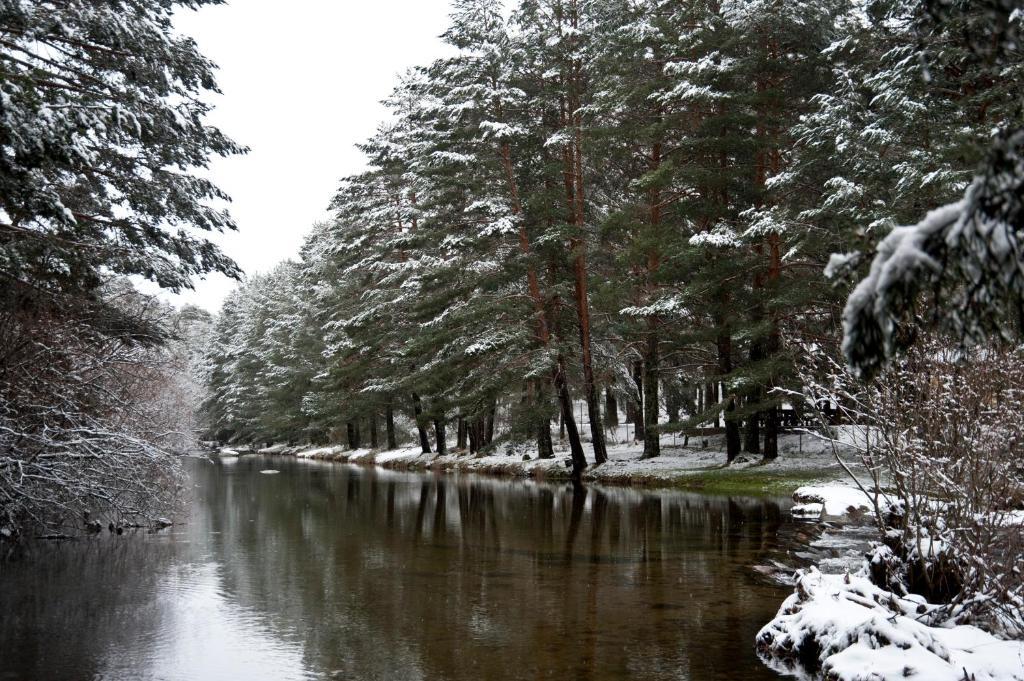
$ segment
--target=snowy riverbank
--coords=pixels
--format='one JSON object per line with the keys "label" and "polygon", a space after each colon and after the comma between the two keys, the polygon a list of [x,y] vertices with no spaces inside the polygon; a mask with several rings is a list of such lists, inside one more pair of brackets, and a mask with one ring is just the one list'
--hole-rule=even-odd
{"label": "snowy riverbank", "polygon": [[[682,438],[663,436],[661,456],[651,459],[642,459],[642,443],[611,444],[608,448],[609,461],[599,466],[594,462],[592,448],[584,445],[589,464],[583,476],[584,481],[623,485],[680,487],[717,492],[769,493],[789,496],[800,485],[841,479],[845,474],[834,458],[830,445],[808,435],[786,434],[780,438],[780,457],[765,464],[759,455],[746,454],[727,466],[722,436],[691,437],[687,447],[682,446]],[[432,470],[555,480],[569,479],[567,448],[557,446],[553,459],[538,459],[535,450],[522,446],[503,445],[485,455],[473,455],[463,452],[450,452],[444,455],[423,454],[417,446],[392,450],[348,449],[341,446],[313,447],[292,447],[275,444],[256,453],[370,465],[399,470]]]}
{"label": "snowy riverbank", "polygon": [[806,679],[824,678],[830,681],[894,681],[907,678],[928,681],[1024,681],[1024,641],[1003,641],[973,626],[930,626],[921,619],[937,607],[914,595],[901,598],[872,584],[865,567],[853,574],[824,574],[813,568],[801,574],[794,593],[783,603],[776,618],[762,629],[757,638],[757,648],[772,668]]}
{"label": "snowy riverbank", "polygon": [[[910,678],[925,681],[1024,681],[1024,641],[1000,639],[977,627],[945,623],[938,606],[915,594],[900,595],[879,587],[871,580],[871,559],[889,554],[887,548],[876,546],[877,530],[867,523],[827,523],[824,531],[796,556],[810,558],[814,565],[795,574],[795,591],[783,602],[776,617],[757,634],[756,648],[768,666],[805,680],[850,681],[893,681]],[[837,483],[800,487],[793,495],[797,504],[791,511],[795,517],[848,518],[874,514],[872,499],[851,484]],[[883,498],[878,501],[882,513],[888,512],[889,503]]]}

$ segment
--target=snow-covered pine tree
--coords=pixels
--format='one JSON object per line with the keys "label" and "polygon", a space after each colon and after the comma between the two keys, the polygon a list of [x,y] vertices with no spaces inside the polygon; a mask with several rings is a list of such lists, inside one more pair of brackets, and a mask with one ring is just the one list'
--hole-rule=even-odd
{"label": "snow-covered pine tree", "polygon": [[582,381],[596,463],[603,463],[607,457],[596,378],[590,294],[592,273],[587,263],[595,244],[596,207],[587,192],[593,168],[586,147],[590,140],[590,107],[593,95],[589,70],[594,54],[594,37],[597,27],[592,3],[585,0],[527,0],[514,12],[514,20],[534,76],[530,90],[532,103],[540,115],[537,121],[550,132],[544,142],[544,173],[549,175],[537,190],[550,207],[545,211],[552,227],[557,226],[571,256],[571,295],[576,314]]}
{"label": "snow-covered pine tree", "polygon": [[91,291],[109,272],[140,275],[172,290],[189,288],[191,276],[216,271],[236,276],[238,268],[203,234],[235,228],[228,214],[210,203],[228,198],[209,181],[196,173],[212,155],[229,155],[245,151],[203,120],[209,108],[201,97],[216,89],[213,65],[198,52],[194,41],[173,31],[172,14],[179,7],[196,9],[215,0],[162,1],[127,0],[98,4],[89,1],[13,0],[0,6],[0,31],[5,36],[0,51],[0,147],[0,274],[45,290]]}
{"label": "snow-covered pine tree", "polygon": [[[850,128],[883,152],[882,181],[850,183],[851,193],[882,215],[869,222],[870,214],[852,214],[861,231],[882,224],[885,229],[870,271],[850,297],[844,315],[844,352],[851,366],[865,376],[872,376],[897,349],[913,341],[913,321],[923,297],[931,292],[931,317],[969,346],[985,336],[1018,332],[1023,288],[1019,272],[1022,258],[1017,238],[1021,226],[1022,148],[1024,133],[1021,92],[1024,75],[1020,50],[1022,12],[1012,4],[996,0],[966,5],[905,1],[880,4],[868,31],[896,32],[887,43],[894,46],[867,65],[878,73],[871,82],[879,87],[868,103],[866,121]],[[857,252],[835,257],[829,273],[836,274],[860,261]],[[871,163],[870,154],[857,154],[860,168]],[[914,223],[928,210],[928,215],[914,226],[893,228],[897,224]]]}

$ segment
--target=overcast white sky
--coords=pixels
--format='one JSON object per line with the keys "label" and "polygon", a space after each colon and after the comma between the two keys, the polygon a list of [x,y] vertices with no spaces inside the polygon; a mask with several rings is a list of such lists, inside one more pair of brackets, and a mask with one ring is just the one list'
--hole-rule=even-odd
{"label": "overcast white sky", "polygon": [[[328,216],[326,208],[341,177],[361,170],[365,165],[354,145],[368,137],[388,113],[378,102],[389,94],[398,74],[411,66],[425,64],[445,51],[438,37],[447,25],[449,0],[230,0],[227,5],[182,12],[177,24],[178,30],[195,38],[204,54],[220,65],[219,82],[223,95],[210,100],[217,106],[209,120],[252,151],[247,156],[214,160],[211,171],[214,181],[233,198],[231,209],[240,230],[217,240],[247,273],[261,272],[296,254],[311,224]],[[197,283],[196,291],[184,294],[180,299],[216,311],[234,284],[220,275]]]}

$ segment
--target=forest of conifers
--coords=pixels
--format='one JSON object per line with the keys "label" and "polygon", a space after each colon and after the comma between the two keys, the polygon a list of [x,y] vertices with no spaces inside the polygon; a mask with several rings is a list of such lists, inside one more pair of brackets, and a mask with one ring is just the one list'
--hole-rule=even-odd
{"label": "forest of conifers", "polygon": [[[598,464],[605,458],[605,430],[623,407],[634,421],[647,458],[659,455],[659,431],[705,425],[725,428],[729,461],[743,450],[775,458],[785,390],[802,391],[809,355],[842,361],[843,305],[879,241],[897,225],[917,223],[931,210],[962,197],[1001,129],[1018,120],[1022,73],[1019,52],[979,48],[978,31],[1020,22],[1019,13],[999,12],[1000,3],[801,1],[523,0],[509,11],[497,0],[459,0],[445,35],[449,56],[404,74],[387,103],[394,115],[363,146],[368,170],[343,180],[333,200],[334,218],[314,227],[297,260],[250,279],[224,305],[209,345],[207,419],[213,439],[243,442],[332,442],[394,448],[396,413],[415,419],[423,449],[443,449],[454,429],[457,446],[477,451],[499,436],[534,443],[541,457],[552,456],[551,429],[560,418],[577,473],[586,465],[580,439],[590,439]],[[871,374],[878,362],[857,354],[856,338],[846,347],[849,359]],[[891,325],[862,342],[889,346]],[[585,400],[585,418],[572,406]]]}

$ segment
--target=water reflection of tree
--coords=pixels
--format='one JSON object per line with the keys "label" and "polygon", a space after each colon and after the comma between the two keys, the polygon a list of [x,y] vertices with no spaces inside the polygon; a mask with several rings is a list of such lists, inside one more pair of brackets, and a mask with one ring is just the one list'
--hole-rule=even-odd
{"label": "water reflection of tree", "polygon": [[166,536],[131,536],[119,537],[100,536],[61,544],[39,543],[29,546],[23,555],[10,556],[0,566],[0,678],[45,679],[49,680],[102,678],[110,663],[104,654],[111,650],[131,650],[159,638],[158,632],[167,624],[164,611],[154,606],[153,598],[180,548]]}
{"label": "water reflection of tree", "polygon": [[773,614],[780,591],[754,581],[748,568],[775,548],[783,514],[774,502],[630,490],[591,488],[380,472],[300,462],[278,464],[284,475],[258,476],[259,463],[240,462],[233,468],[196,465],[198,509],[174,543],[157,537],[115,542],[109,538],[73,548],[43,547],[38,571],[0,565],[0,632],[6,667],[25,670],[27,678],[51,678],[38,663],[57,640],[65,660],[75,660],[74,678],[92,677],[114,663],[101,654],[153,640],[169,627],[168,612],[153,600],[159,581],[195,565],[220,565],[215,576],[225,599],[257,616],[268,632],[303,649],[308,668],[344,678],[685,678],[706,680],[769,677],[747,645],[759,624]]}
{"label": "water reflection of tree", "polygon": [[345,677],[487,678],[567,676],[577,678],[735,678],[739,667],[749,678],[767,676],[748,648],[758,624],[773,613],[779,591],[754,581],[748,567],[770,549],[782,514],[773,502],[593,488],[588,489],[305,466],[286,476],[233,478],[234,497],[226,489],[211,501],[210,528],[221,530],[219,551],[231,591],[304,640],[311,668],[340,671]]}

